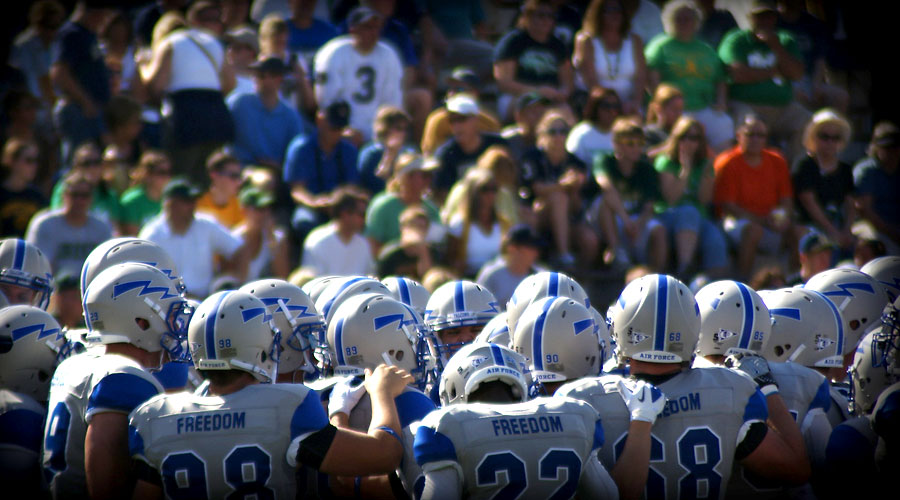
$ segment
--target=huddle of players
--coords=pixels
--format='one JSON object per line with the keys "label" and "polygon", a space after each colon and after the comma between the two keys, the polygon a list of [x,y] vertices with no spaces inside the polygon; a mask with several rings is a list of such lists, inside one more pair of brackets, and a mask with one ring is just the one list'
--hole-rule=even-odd
{"label": "huddle of players", "polygon": [[[502,314],[491,292],[469,281],[450,282],[429,295],[421,285],[405,278],[324,277],[299,288],[280,280],[263,280],[210,296],[195,308],[182,297],[183,286],[165,251],[148,241],[125,237],[99,246],[86,261],[81,278],[87,331],[83,337],[65,333],[43,309],[22,304],[0,310],[0,429],[8,429],[0,446],[0,478],[15,491],[33,489],[45,481],[54,497],[218,498],[230,495],[269,497],[321,497],[528,498],[549,497],[634,498],[754,496],[828,496],[840,490],[834,475],[854,470],[878,484],[878,472],[896,465],[895,438],[900,372],[897,304],[887,303],[900,274],[900,258],[882,258],[863,271],[827,270],[804,287],[757,293],[740,282],[712,282],[695,295],[675,277],[654,274],[629,283],[608,313],[610,327],[575,281],[560,273],[541,273],[524,280]],[[20,240],[5,240],[0,247],[4,284],[11,275],[43,304],[50,291],[39,250]],[[203,383],[193,392],[166,393],[152,370],[190,360]],[[853,404],[838,391],[847,365],[852,365]],[[86,352],[69,357],[73,343],[86,345]]]}

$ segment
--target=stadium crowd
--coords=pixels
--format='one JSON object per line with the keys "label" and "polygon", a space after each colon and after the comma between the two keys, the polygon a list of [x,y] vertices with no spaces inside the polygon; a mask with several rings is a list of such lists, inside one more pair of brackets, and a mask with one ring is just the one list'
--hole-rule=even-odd
{"label": "stadium crowd", "polygon": [[8,50],[0,92],[0,478],[15,491],[64,498],[218,498],[228,495],[391,498],[568,498],[844,498],[856,490],[838,479],[851,474],[873,491],[897,468],[900,389],[900,127],[889,119],[877,122],[844,28],[851,8],[801,0],[721,2],[694,0],[487,1],[379,0],[159,0],[126,7],[110,0],[37,0]]}

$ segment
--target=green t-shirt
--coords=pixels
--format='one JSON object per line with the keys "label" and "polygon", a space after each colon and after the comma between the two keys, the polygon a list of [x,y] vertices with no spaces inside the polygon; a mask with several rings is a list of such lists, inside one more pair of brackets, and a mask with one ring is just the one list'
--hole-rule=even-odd
{"label": "green t-shirt", "polygon": [[[395,194],[384,191],[373,198],[367,210],[365,235],[383,243],[392,241],[400,237],[400,229],[399,218],[401,213],[407,206]],[[438,209],[428,200],[423,200],[422,206],[432,223],[440,223],[440,217]]]}
{"label": "green t-shirt", "polygon": [[[94,187],[92,204],[89,212],[106,222],[111,223],[119,219],[119,201],[118,194],[113,191],[100,186]],[[50,208],[55,209],[62,208],[63,203],[64,185],[64,179],[60,179],[54,187],[51,195]]]}
{"label": "green t-shirt", "polygon": [[127,224],[134,224],[142,227],[146,222],[160,213],[161,209],[161,200],[154,201],[149,199],[143,186],[135,186],[126,190],[120,198],[120,222]]}
{"label": "green t-shirt", "polygon": [[714,49],[697,38],[689,42],[682,42],[669,35],[661,35],[654,38],[644,51],[649,68],[660,72],[661,82],[673,85],[683,92],[685,109],[689,111],[697,111],[711,106],[716,101],[716,85],[725,78],[724,67]]}
{"label": "green t-shirt", "polygon": [[592,170],[595,178],[602,175],[608,177],[618,192],[626,210],[630,214],[638,214],[647,202],[655,202],[661,198],[657,173],[647,156],[642,156],[635,166],[631,176],[625,177],[620,170],[618,162],[613,153],[596,156]]}
{"label": "green t-shirt", "polygon": [[[776,56],[766,44],[758,40],[751,31],[735,29],[728,33],[720,44],[718,51],[719,56],[726,65],[734,63],[743,63],[752,68],[760,69],[774,67],[776,63]],[[753,83],[747,83],[743,84],[731,83],[729,87],[729,97],[734,100],[751,104],[775,106],[787,106],[793,98],[793,89],[790,81],[783,77],[777,76],[769,80]],[[787,31],[778,31],[778,36],[781,43],[792,56],[801,59],[801,55],[797,43]]]}
{"label": "green t-shirt", "polygon": [[[709,160],[705,160],[700,164],[695,166],[692,170],[689,176],[685,192],[680,200],[672,205],[668,204],[662,196],[658,199],[654,206],[656,213],[661,213],[669,208],[686,204],[691,204],[697,207],[700,212],[704,217],[708,216],[707,207],[699,201],[698,195],[701,182],[705,176],[711,177],[715,174]],[[659,173],[666,172],[676,176],[679,174],[681,167],[677,160],[671,159],[664,154],[660,154],[654,161],[654,168]]]}

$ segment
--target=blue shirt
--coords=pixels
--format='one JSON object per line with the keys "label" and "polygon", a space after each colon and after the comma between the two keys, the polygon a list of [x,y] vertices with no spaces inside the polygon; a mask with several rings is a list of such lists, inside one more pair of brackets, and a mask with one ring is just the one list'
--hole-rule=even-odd
{"label": "blue shirt", "polygon": [[345,139],[340,139],[337,145],[331,153],[325,154],[320,148],[318,142],[318,132],[314,131],[306,135],[299,135],[292,140],[288,147],[284,164],[283,179],[288,184],[301,182],[311,194],[320,194],[332,191],[338,186],[346,184],[359,184],[359,175],[356,168],[358,152],[355,146]]}
{"label": "blue shirt", "polygon": [[311,26],[305,29],[298,28],[291,20],[288,20],[288,47],[290,51],[301,54],[306,61],[311,63],[315,52],[327,42],[339,34],[338,30],[335,26],[328,22],[320,19],[313,19]]}
{"label": "blue shirt", "polygon": [[105,104],[110,98],[109,76],[107,68],[95,34],[80,24],[72,22],[67,22],[62,26],[57,35],[56,44],[54,48],[54,62],[60,62],[66,64],[73,78],[96,103]]}
{"label": "blue shirt", "polygon": [[[359,154],[358,164],[358,168],[360,179],[360,185],[368,190],[372,195],[382,192],[386,188],[386,184],[385,180],[376,176],[375,173],[382,158],[384,153],[384,145],[380,143],[370,142],[363,147]],[[401,153],[406,152],[417,153],[416,148],[404,145],[401,149]]]}
{"label": "blue shirt", "polygon": [[886,223],[894,225],[900,224],[900,199],[897,195],[900,190],[900,171],[889,173],[883,168],[878,160],[872,157],[868,157],[859,161],[854,167],[853,174],[855,186],[858,194],[862,196],[868,195],[872,196],[872,208]]}
{"label": "blue shirt", "polygon": [[282,164],[284,160],[285,152],[292,139],[299,134],[308,133],[311,128],[296,111],[281,101],[271,110],[266,108],[257,93],[244,93],[230,96],[226,101],[235,123],[234,153],[244,164],[267,160]]}

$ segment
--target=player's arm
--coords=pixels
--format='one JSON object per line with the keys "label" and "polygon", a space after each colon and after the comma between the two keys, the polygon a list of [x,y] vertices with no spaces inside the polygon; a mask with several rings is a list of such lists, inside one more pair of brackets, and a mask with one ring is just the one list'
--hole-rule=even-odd
{"label": "player's arm", "polygon": [[85,468],[87,487],[91,498],[97,499],[126,497],[132,485],[132,474],[128,450],[128,416],[117,412],[104,412],[94,414],[88,426],[84,444],[85,454]]}
{"label": "player's arm", "polygon": [[623,378],[618,381],[619,392],[623,399],[630,414],[629,430],[622,453],[610,473],[618,488],[619,496],[623,499],[638,499],[642,497],[648,479],[651,444],[651,428],[657,417],[662,411],[666,402],[664,394],[653,385],[641,380]]}
{"label": "player's arm", "polygon": [[[580,478],[577,493],[579,498],[601,499],[614,500],[619,498],[619,491],[616,483],[610,474],[600,462],[595,453],[590,457],[585,465]],[[649,445],[647,453],[649,454]]]}
{"label": "player's arm", "polygon": [[807,482],[810,476],[809,464],[804,455],[802,460],[798,460],[794,452],[778,433],[771,430],[761,423],[756,423],[758,430],[752,432],[765,435],[758,444],[749,454],[738,460],[740,464],[750,471],[760,476],[791,485],[801,485]]}
{"label": "player's arm", "polygon": [[134,491],[132,497],[133,500],[158,500],[163,498],[163,492],[160,485],[138,479],[136,482]]}
{"label": "player's arm", "polygon": [[461,479],[456,468],[452,467],[446,467],[430,471],[425,474],[425,483],[421,498],[423,500],[434,500],[454,498],[462,498]]}

